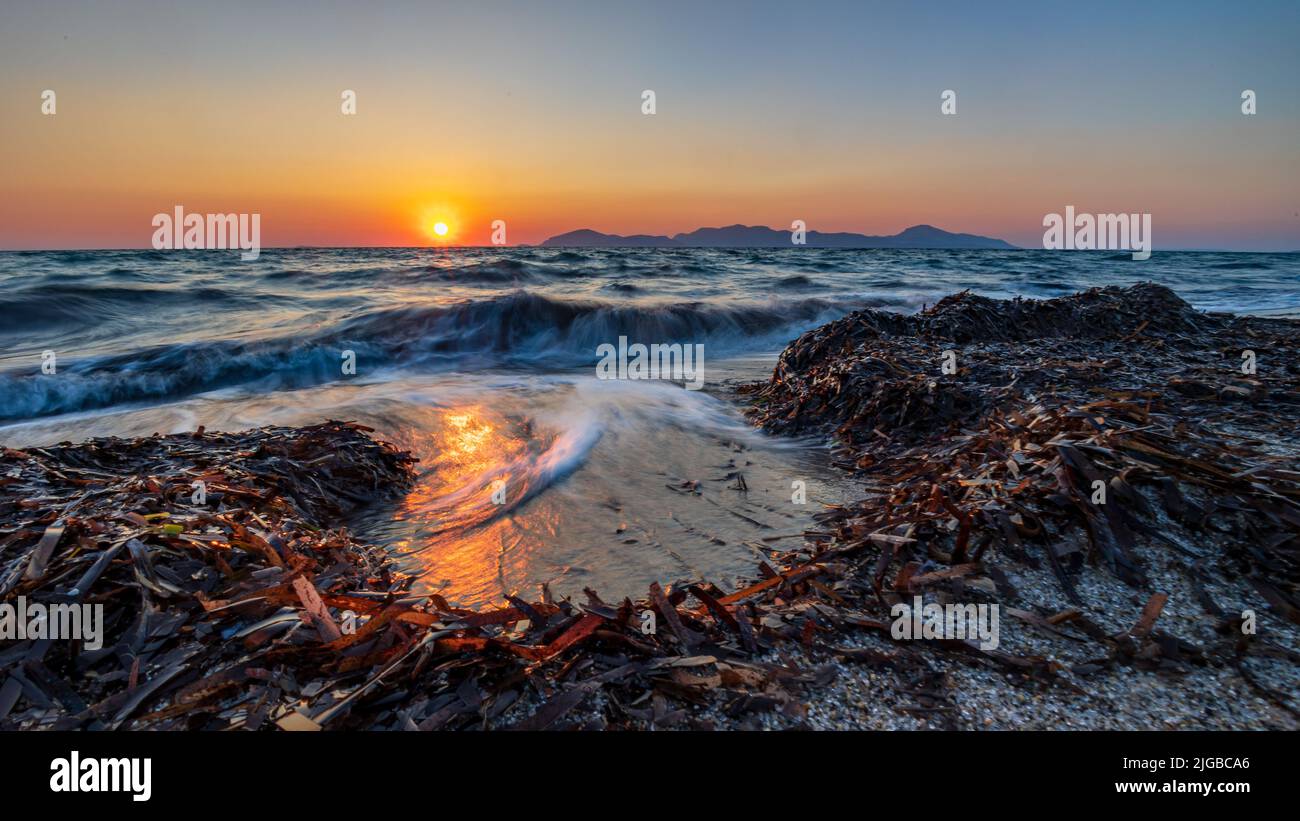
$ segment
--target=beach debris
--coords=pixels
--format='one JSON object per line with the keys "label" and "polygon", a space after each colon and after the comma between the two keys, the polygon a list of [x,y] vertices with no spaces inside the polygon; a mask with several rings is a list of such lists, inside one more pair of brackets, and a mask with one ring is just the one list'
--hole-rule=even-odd
{"label": "beach debris", "polygon": [[[1141,591],[1151,585],[1143,552],[1159,549],[1180,553],[1194,575],[1211,569],[1226,578],[1245,576],[1260,593],[1260,605],[1297,624],[1300,583],[1300,476],[1294,432],[1300,419],[1300,322],[1199,313],[1163,286],[1147,283],[1125,288],[1109,287],[1051,300],[994,300],[963,292],[913,316],[861,310],[799,337],[782,355],[770,381],[748,388],[754,420],[774,433],[828,433],[836,444],[836,457],[865,483],[865,499],[834,511],[826,523],[836,536],[829,551],[839,557],[863,550],[873,557],[846,575],[870,579],[883,604],[899,593],[960,587],[963,600],[1014,602],[1018,596],[994,571],[999,563],[1049,566],[1072,603],[1085,604],[1077,590],[1079,576],[1093,565]],[[1106,665],[1122,661],[1171,666],[1204,662],[1207,652],[1153,628],[1165,600],[1156,592],[1133,631],[1112,637],[1079,616],[1063,621],[1107,645]],[[1241,350],[1269,350],[1273,368],[1247,378],[1241,373]],[[960,346],[959,369],[943,375],[938,352]],[[1217,652],[1220,662],[1236,652],[1231,641]],[[1193,541],[1215,545],[1209,550],[1191,551]]]}
{"label": "beach debris", "polygon": [[[761,697],[783,705],[797,701],[783,686],[798,679],[747,659],[769,639],[751,609],[721,601],[723,592],[704,582],[693,587],[699,609],[686,608],[687,588],[651,586],[646,602],[608,606],[592,591],[588,604],[510,596],[502,609],[475,612],[454,607],[437,595],[410,596],[410,582],[382,550],[356,541],[340,525],[347,517],[387,502],[412,485],[412,457],[368,436],[369,429],[351,423],[331,422],[309,427],[98,440],[0,453],[0,578],[6,580],[2,602],[74,602],[103,608],[103,634],[98,648],[81,639],[23,639],[0,649],[0,726],[25,728],[314,730],[352,728],[422,730],[485,727],[536,729],[561,727],[575,708],[598,693],[608,703],[609,724],[683,725],[688,714],[667,701],[699,703],[716,691],[730,700]],[[651,609],[665,629],[647,631]],[[197,503],[193,483],[204,482],[203,503]]]}

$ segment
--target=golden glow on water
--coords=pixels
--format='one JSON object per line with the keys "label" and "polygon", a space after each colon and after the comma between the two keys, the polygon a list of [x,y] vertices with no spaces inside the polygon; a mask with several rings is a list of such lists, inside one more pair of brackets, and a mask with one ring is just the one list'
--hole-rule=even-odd
{"label": "golden glow on water", "polygon": [[489,442],[494,431],[493,425],[483,422],[472,413],[450,413],[445,418],[449,431],[444,444],[448,457],[458,460],[468,458],[482,449],[485,444]]}
{"label": "golden glow on water", "polygon": [[415,490],[406,497],[402,506],[401,516],[436,525],[438,530],[464,527],[486,520],[497,512],[491,499],[493,483],[498,480],[506,481],[507,498],[517,498],[514,488],[510,487],[515,464],[526,454],[529,442],[521,437],[511,434],[507,420],[493,419],[483,407],[472,406],[441,411],[432,425],[417,434],[411,449],[421,460],[421,468],[426,474]]}
{"label": "golden glow on water", "polygon": [[[498,599],[505,588],[503,565],[519,542],[518,530],[554,529],[537,510],[514,511],[514,504],[527,493],[531,479],[525,468],[535,443],[530,442],[526,431],[480,405],[438,410],[430,425],[417,434],[409,445],[420,460],[421,480],[402,502],[395,518],[418,524],[417,535],[394,543],[399,550],[410,553],[415,571],[426,573],[421,586],[432,590],[443,589],[460,597]],[[492,498],[500,482],[504,482],[504,505]]]}

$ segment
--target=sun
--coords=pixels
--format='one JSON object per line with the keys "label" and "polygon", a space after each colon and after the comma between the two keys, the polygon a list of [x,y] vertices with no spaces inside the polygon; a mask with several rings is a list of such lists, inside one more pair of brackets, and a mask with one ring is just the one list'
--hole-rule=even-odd
{"label": "sun", "polygon": [[447,200],[425,202],[414,215],[416,222],[413,226],[425,243],[436,245],[447,245],[457,243],[460,239],[460,235],[468,223],[462,206]]}
{"label": "sun", "polygon": [[444,213],[427,219],[424,223],[424,233],[434,244],[445,244],[454,240],[457,232],[456,227],[456,222]]}
{"label": "sun", "polygon": [[450,239],[453,234],[451,222],[445,218],[428,221],[426,224],[426,230],[431,239],[441,242]]}

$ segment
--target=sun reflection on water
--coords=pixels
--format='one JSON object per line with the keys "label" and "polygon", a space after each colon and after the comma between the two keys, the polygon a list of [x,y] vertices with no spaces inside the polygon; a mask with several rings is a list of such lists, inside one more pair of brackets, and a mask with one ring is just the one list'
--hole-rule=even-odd
{"label": "sun reflection on water", "polygon": [[545,448],[545,439],[536,440],[530,423],[506,418],[483,406],[462,406],[450,409],[435,409],[427,427],[409,433],[408,447],[420,458],[421,480],[403,500],[394,518],[417,525],[413,535],[393,543],[398,550],[410,556],[413,571],[425,574],[416,587],[434,591],[446,587],[476,599],[494,589],[493,599],[512,591],[505,580],[510,574],[503,565],[520,545],[525,531],[553,532],[554,522],[547,523],[545,512],[516,508],[527,495],[533,480],[532,463],[537,453]]}

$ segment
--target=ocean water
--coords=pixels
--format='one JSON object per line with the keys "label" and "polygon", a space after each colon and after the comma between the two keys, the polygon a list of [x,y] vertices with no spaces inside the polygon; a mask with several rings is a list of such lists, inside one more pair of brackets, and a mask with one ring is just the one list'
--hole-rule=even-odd
{"label": "ocean water", "polygon": [[[1155,281],[1169,286],[1199,309],[1268,315],[1300,315],[1300,254],[1158,253],[1140,263],[1124,253],[790,249],[273,249],[246,263],[233,252],[85,251],[0,253],[0,443],[30,446],[97,436],[313,423],[330,417],[361,421],[422,459],[415,491],[352,525],[398,554],[421,590],[435,590],[466,606],[489,606],[518,591],[532,596],[543,582],[562,595],[593,587],[607,599],[642,593],[650,581],[706,578],[725,586],[750,573],[757,560],[810,528],[821,505],[852,498],[853,486],[827,465],[824,443],[769,438],[746,425],[731,389],[767,375],[782,347],[800,333],[862,306],[910,312],[962,288],[991,296],[1054,297],[1096,285]],[[596,349],[621,337],[631,342],[704,345],[704,390],[690,391],[669,381],[598,380]],[[345,351],[355,355],[355,373],[343,373]],[[41,371],[53,351],[55,373]],[[805,504],[791,499],[801,485]]]}

